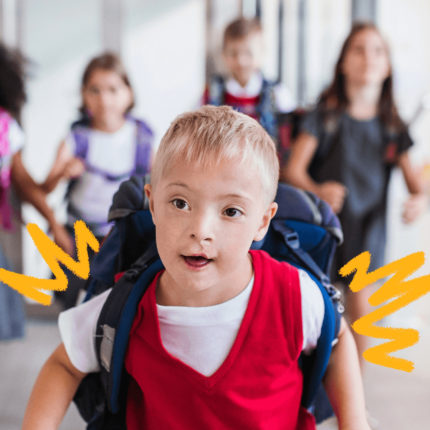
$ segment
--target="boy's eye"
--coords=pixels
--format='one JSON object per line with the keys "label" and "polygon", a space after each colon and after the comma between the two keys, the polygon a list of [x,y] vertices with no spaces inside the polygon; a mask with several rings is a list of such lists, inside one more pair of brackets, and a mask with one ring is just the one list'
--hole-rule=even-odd
{"label": "boy's eye", "polygon": [[239,209],[233,208],[229,208],[224,211],[226,212],[224,212],[227,217],[237,217],[242,215],[243,213]]}
{"label": "boy's eye", "polygon": [[171,201],[171,202],[175,208],[182,210],[185,210],[189,208],[188,203],[185,201],[181,199],[175,199]]}

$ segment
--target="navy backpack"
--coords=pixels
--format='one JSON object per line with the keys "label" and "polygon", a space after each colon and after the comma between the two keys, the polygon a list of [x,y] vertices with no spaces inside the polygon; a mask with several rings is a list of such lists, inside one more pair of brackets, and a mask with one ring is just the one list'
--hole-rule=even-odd
{"label": "navy backpack", "polygon": [[[104,429],[125,429],[125,405],[127,389],[127,375],[123,367],[131,327],[140,300],[155,276],[163,267],[155,245],[155,230],[143,190],[147,177],[133,177],[123,183],[114,197],[109,216],[109,221],[115,221],[114,227],[91,262],[91,274],[87,287],[86,300],[113,286],[99,316],[95,337],[96,349],[101,371],[87,375],[80,384],[74,400],[89,430]],[[311,355],[302,354],[301,365],[304,376],[302,404],[314,413],[318,422],[332,413],[321,384],[333,345],[336,341],[343,307],[340,300],[340,293],[331,285],[328,275],[334,251],[342,240],[342,233],[338,219],[327,204],[314,195],[280,183],[277,193],[278,210],[264,239],[253,244],[252,248],[265,250],[273,257],[303,269],[311,276],[320,288],[324,300],[325,312],[321,334],[316,348]]]}

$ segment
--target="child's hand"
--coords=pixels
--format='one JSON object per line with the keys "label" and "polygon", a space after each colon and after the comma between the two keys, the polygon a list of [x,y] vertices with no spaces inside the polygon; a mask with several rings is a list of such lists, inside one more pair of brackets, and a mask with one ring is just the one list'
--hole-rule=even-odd
{"label": "child's hand", "polygon": [[412,222],[418,218],[426,209],[429,205],[429,196],[424,193],[419,193],[417,194],[412,194],[405,203],[403,207],[402,219],[404,223],[408,224]]}
{"label": "child's hand", "polygon": [[74,255],[74,242],[71,236],[67,231],[63,225],[56,223],[50,225],[50,228],[53,235],[54,241],[59,247],[67,253],[72,256]]}
{"label": "child's hand", "polygon": [[340,212],[343,206],[347,191],[346,187],[340,183],[335,181],[326,181],[318,186],[317,196],[328,203],[336,214]]}
{"label": "child's hand", "polygon": [[75,157],[70,160],[67,163],[64,169],[63,176],[68,179],[71,179],[76,178],[80,176],[84,173],[85,169],[85,165],[83,161],[80,159],[76,157]]}

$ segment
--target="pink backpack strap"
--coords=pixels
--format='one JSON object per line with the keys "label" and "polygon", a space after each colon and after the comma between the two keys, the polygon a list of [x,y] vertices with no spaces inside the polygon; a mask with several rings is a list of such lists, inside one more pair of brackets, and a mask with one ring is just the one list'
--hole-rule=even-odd
{"label": "pink backpack strap", "polygon": [[11,213],[11,209],[9,202],[10,172],[10,166],[5,164],[7,157],[11,156],[9,138],[9,126],[11,117],[8,113],[1,109],[0,110],[0,227],[2,227],[6,230],[12,230]]}

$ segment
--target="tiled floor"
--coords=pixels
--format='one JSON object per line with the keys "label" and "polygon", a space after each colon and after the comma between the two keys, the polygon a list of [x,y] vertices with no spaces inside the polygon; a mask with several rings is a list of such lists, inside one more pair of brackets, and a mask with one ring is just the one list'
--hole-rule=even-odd
{"label": "tiled floor", "polygon": [[398,317],[393,317],[386,324],[393,327],[414,328],[420,332],[419,342],[410,348],[393,353],[392,355],[410,360],[415,364],[414,371],[408,373],[371,364],[367,366],[365,377],[365,384],[368,408],[372,416],[379,420],[380,424],[377,430],[424,430],[430,428],[430,295],[427,295],[414,304],[400,311]]}
{"label": "tiled floor", "polygon": [[[379,422],[378,430],[424,430],[429,428],[430,416],[430,297],[423,297],[420,302],[399,318],[391,320],[389,325],[407,327],[415,326],[419,329],[421,337],[418,344],[408,349],[396,353],[397,356],[407,358],[415,362],[415,370],[410,374],[370,364],[366,368],[365,380],[367,403],[370,414]],[[59,342],[57,327],[50,309],[51,317],[42,319],[33,317],[29,320],[27,335],[24,340],[0,344],[0,430],[16,430],[20,428],[23,412],[33,384],[41,365]],[[60,429],[65,430],[80,430],[86,428],[73,406],[69,411]]]}
{"label": "tiled floor", "polygon": [[[19,430],[26,405],[33,385],[40,369],[47,358],[53,351],[60,341],[55,319],[51,310],[49,318],[31,318],[28,323],[26,336],[24,340],[0,343],[0,430]],[[84,430],[85,426],[76,409],[72,406],[59,430]]]}

